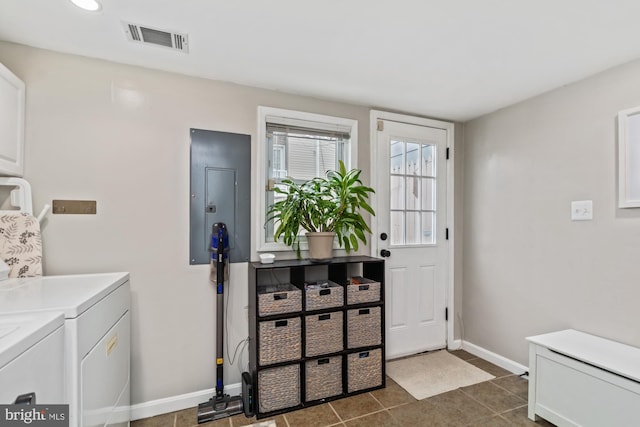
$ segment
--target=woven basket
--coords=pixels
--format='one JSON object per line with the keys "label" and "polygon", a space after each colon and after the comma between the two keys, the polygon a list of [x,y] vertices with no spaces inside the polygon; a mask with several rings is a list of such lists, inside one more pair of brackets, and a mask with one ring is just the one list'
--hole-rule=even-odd
{"label": "woven basket", "polygon": [[287,284],[258,286],[258,316],[264,316],[302,311],[302,291],[293,285],[288,283]]}
{"label": "woven basket", "polygon": [[321,283],[328,283],[328,287],[311,288],[314,286],[319,286],[316,284],[309,284],[305,285],[306,310],[309,311],[342,306],[344,299],[344,290],[342,286],[330,281],[324,281]]}
{"label": "woven basket", "polygon": [[336,357],[318,359],[306,362],[305,367],[305,376],[306,392],[305,401],[312,401],[334,396],[341,394],[343,389],[342,382],[342,356],[334,356]]}
{"label": "woven basket", "polygon": [[361,347],[381,345],[381,307],[371,307],[369,308],[347,310],[347,346],[349,349]]}
{"label": "woven basket", "polygon": [[317,315],[306,316],[305,336],[306,342],[305,354],[307,357],[338,352],[343,350],[343,311],[335,312]]}
{"label": "woven basket", "polygon": [[348,393],[375,387],[382,385],[382,353],[381,349],[373,349],[375,350],[353,353],[347,355],[347,369]]}
{"label": "woven basket", "polygon": [[264,413],[274,411],[299,405],[301,401],[300,394],[300,364],[295,364],[286,366],[262,370],[258,372],[258,404],[260,413]]}
{"label": "woven basket", "polygon": [[347,304],[351,305],[356,304],[372,302],[376,302],[380,300],[380,283],[366,278],[360,278],[358,284],[351,284],[346,287],[347,291]]}
{"label": "woven basket", "polygon": [[259,358],[259,363],[261,366],[298,359],[301,357],[301,317],[280,320],[259,322],[259,346],[258,350]]}

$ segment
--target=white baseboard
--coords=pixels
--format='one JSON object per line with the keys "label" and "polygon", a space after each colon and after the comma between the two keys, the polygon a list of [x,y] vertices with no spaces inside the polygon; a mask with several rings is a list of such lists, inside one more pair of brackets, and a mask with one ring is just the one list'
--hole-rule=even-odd
{"label": "white baseboard", "polygon": [[454,340],[447,343],[447,349],[451,351],[458,350],[462,349],[463,342],[459,339],[455,340]]}
{"label": "white baseboard", "polygon": [[[208,389],[189,393],[155,400],[132,405],[131,408],[131,419],[132,421],[190,408],[195,407],[199,404],[207,401],[215,395],[215,389]],[[224,391],[231,396],[241,395],[241,383],[237,383],[226,386]]]}
{"label": "white baseboard", "polygon": [[490,362],[511,372],[519,375],[528,371],[528,367],[520,364],[514,361],[483,348],[467,341],[462,341],[462,349],[466,351]]}

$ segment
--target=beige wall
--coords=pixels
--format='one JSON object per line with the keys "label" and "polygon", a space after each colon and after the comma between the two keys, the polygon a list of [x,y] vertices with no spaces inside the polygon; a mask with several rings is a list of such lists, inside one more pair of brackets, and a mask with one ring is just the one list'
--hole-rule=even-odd
{"label": "beige wall", "polygon": [[[617,181],[616,114],[620,110],[640,105],[640,62],[634,62],[469,122],[464,125],[464,238],[463,261],[464,288],[463,309],[465,340],[523,364],[527,364],[526,336],[567,328],[574,328],[640,346],[638,303],[640,299],[640,209],[617,209]],[[570,204],[572,200],[593,200],[594,217],[593,221],[575,222],[570,221]]]}
{"label": "beige wall", "polygon": [[[208,266],[189,266],[189,128],[250,134],[255,148],[258,104],[356,119],[359,123],[359,166],[365,170],[363,178],[368,182],[369,154],[369,109],[178,75],[81,57],[59,54],[12,44],[0,43],[0,60],[27,84],[25,177],[32,184],[35,212],[54,199],[97,199],[97,215],[50,215],[43,225],[45,274],[120,271],[131,272],[132,302],[132,403],[138,403],[207,389],[214,386],[214,291],[208,280]],[[247,291],[246,263],[232,268],[230,319],[232,346],[247,335],[246,305]],[[226,383],[239,383],[240,369],[237,364],[227,370]]]}

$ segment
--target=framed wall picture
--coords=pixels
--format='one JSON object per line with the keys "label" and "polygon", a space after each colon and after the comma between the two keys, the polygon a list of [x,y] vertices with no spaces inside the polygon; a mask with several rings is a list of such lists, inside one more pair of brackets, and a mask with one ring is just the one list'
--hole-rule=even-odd
{"label": "framed wall picture", "polygon": [[623,208],[640,208],[640,107],[636,107],[618,112],[618,142],[619,162],[618,167],[619,175],[618,186],[619,194],[618,207]]}

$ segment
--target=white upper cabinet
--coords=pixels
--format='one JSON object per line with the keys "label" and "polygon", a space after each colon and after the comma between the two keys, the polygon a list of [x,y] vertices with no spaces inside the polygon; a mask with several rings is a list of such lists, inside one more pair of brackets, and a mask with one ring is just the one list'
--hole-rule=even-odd
{"label": "white upper cabinet", "polygon": [[25,84],[7,68],[0,63],[0,175],[17,176],[23,176],[24,158],[24,126],[25,104]]}

